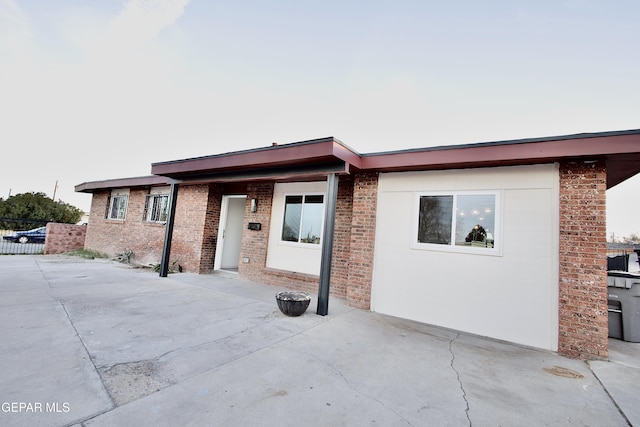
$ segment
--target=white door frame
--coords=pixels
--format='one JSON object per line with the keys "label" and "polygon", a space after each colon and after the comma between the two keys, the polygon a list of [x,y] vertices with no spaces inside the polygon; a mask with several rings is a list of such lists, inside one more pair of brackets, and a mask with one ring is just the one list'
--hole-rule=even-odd
{"label": "white door frame", "polygon": [[223,195],[222,197],[221,208],[217,238],[216,250],[215,254],[214,265],[214,270],[220,270],[222,261],[222,254],[224,247],[225,231],[228,213],[229,205],[229,199],[246,199],[247,195]]}

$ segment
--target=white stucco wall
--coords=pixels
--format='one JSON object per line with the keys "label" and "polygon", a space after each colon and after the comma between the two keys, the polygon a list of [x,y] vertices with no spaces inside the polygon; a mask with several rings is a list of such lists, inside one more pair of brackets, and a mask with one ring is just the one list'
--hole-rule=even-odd
{"label": "white stucco wall", "polygon": [[321,259],[321,244],[304,244],[281,241],[282,230],[284,215],[284,201],[285,195],[290,195],[314,193],[326,194],[326,180],[321,182],[293,183],[275,183],[272,206],[271,229],[269,237],[266,266],[270,268],[315,275],[319,275]]}
{"label": "white stucco wall", "polygon": [[[393,173],[381,174],[379,180],[377,218],[371,307],[373,311],[549,350],[557,350],[558,326],[558,244],[559,204],[558,192],[559,178],[557,165],[543,165],[440,171]],[[473,191],[478,190],[500,190],[502,198],[501,225],[501,251],[496,256],[420,249],[412,249],[412,230],[415,220],[414,214],[416,193],[436,191]]]}

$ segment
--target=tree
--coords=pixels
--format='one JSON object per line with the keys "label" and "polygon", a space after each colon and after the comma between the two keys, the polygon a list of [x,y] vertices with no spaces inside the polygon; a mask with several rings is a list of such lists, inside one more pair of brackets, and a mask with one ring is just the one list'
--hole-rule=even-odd
{"label": "tree", "polygon": [[484,241],[487,235],[486,231],[485,230],[482,226],[478,224],[478,225],[474,226],[465,239],[465,242],[482,241]]}
{"label": "tree", "polygon": [[14,229],[27,228],[30,226],[28,221],[9,221],[17,219],[25,219],[33,221],[67,223],[74,224],[80,221],[84,212],[78,208],[61,201],[56,202],[49,198],[44,193],[38,192],[31,192],[14,195],[5,200],[0,199],[0,228],[5,229]]}

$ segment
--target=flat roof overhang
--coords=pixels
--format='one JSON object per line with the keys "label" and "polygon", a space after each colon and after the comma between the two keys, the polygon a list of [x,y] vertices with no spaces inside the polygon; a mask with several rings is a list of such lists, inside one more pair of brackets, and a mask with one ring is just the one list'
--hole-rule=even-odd
{"label": "flat roof overhang", "polygon": [[97,191],[114,189],[115,188],[140,187],[144,187],[168,185],[171,183],[171,179],[163,176],[150,175],[150,176],[114,179],[87,182],[79,184],[74,187],[75,192],[93,193]]}
{"label": "flat roof overhang", "polygon": [[375,153],[361,155],[333,137],[187,159],[153,163],[151,176],[90,182],[77,185],[75,191],[88,193],[110,188],[165,185],[175,182],[194,183],[237,183],[253,181],[273,181],[280,182],[325,180],[329,174],[347,175],[357,170],[379,172],[392,172],[475,168],[539,164],[566,161],[583,162],[604,161],[607,168],[607,188],[611,188],[640,172],[640,130],[634,130],[579,134],[560,136],[413,149]]}
{"label": "flat roof overhang", "polygon": [[607,188],[613,187],[640,172],[640,130],[599,133],[568,135],[564,136],[483,143],[375,153],[362,155],[361,169],[385,172],[474,168],[538,164],[565,161],[588,162],[600,160],[607,162]]}
{"label": "flat roof overhang", "polygon": [[333,137],[319,139],[247,150],[173,161],[153,163],[151,170],[152,174],[165,176],[183,182],[222,182],[268,180],[281,180],[324,179],[328,173],[348,174],[354,169],[359,169],[360,155]]}

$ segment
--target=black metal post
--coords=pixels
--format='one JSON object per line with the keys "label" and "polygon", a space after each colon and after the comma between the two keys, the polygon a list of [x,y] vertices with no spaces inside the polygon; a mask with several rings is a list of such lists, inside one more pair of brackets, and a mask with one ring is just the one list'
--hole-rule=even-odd
{"label": "black metal post", "polygon": [[169,197],[168,216],[166,224],[165,234],[160,269],[160,277],[167,277],[169,269],[169,262],[174,222],[177,197],[178,193],[178,183],[172,183]]}
{"label": "black metal post", "polygon": [[322,240],[321,261],[318,296],[317,312],[316,314],[324,316],[328,314],[328,304],[330,289],[331,263],[332,261],[333,243],[338,187],[338,175],[334,173],[327,175],[327,192],[325,208],[324,227]]}

